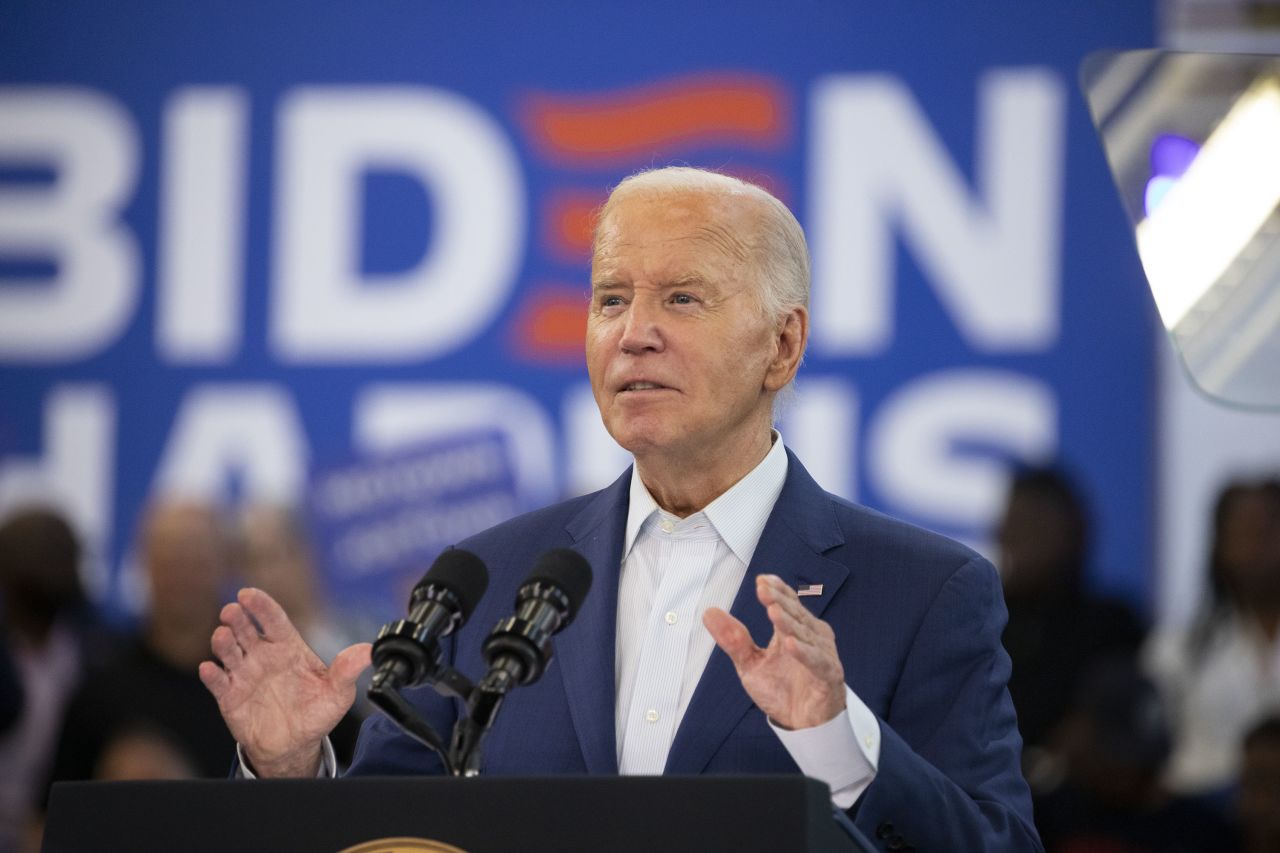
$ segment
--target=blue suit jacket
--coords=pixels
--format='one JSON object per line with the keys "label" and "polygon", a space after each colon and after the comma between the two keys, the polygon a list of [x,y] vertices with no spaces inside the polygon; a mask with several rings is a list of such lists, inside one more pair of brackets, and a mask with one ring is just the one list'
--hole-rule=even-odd
{"label": "blue suit jacket", "polygon": [[[761,646],[768,643],[772,627],[754,595],[756,574],[775,573],[791,584],[822,584],[822,595],[802,598],[806,606],[833,626],[848,684],[881,721],[882,745],[877,777],[848,814],[868,836],[932,851],[1040,850],[1032,824],[1029,792],[1019,770],[1020,739],[1006,684],[1011,666],[999,640],[1006,615],[995,569],[975,552],[945,538],[857,506],[823,491],[790,452],[787,478],[731,610]],[[615,774],[615,627],[618,578],[628,507],[629,472],[605,490],[515,518],[459,544],[487,562],[491,588],[452,647],[452,660],[464,673],[483,673],[480,644],[499,619],[511,613],[517,589],[538,555],[551,548],[569,547],[583,554],[593,567],[594,585],[574,622],[556,638],[554,660],[540,681],[511,694],[486,742],[484,770],[490,774]],[[799,772],[797,767],[741,686],[728,656],[715,649],[673,741],[665,771],[670,774]],[[378,714],[364,725],[350,774],[407,774],[440,771],[434,756]],[[456,710],[428,687],[405,693],[446,739]]]}

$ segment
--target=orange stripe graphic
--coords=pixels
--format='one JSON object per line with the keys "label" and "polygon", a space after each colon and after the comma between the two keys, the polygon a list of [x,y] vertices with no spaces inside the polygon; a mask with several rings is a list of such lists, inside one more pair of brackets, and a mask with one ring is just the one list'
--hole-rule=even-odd
{"label": "orange stripe graphic", "polygon": [[718,75],[697,77],[606,94],[572,95],[535,94],[528,97],[525,108],[526,124],[533,142],[549,159],[592,162],[604,165],[632,161],[666,147],[687,148],[722,143],[737,147],[776,148],[786,139],[790,124],[783,88],[769,78],[746,75]]}
{"label": "orange stripe graphic", "polygon": [[589,259],[596,213],[605,201],[605,193],[572,190],[553,193],[546,203],[543,219],[544,243],[559,259],[575,263],[586,263]]}
{"label": "orange stripe graphic", "polygon": [[535,286],[520,308],[512,327],[514,348],[519,355],[528,360],[545,363],[579,367],[583,364],[588,301],[586,284],[576,287],[560,284],[541,284]]}

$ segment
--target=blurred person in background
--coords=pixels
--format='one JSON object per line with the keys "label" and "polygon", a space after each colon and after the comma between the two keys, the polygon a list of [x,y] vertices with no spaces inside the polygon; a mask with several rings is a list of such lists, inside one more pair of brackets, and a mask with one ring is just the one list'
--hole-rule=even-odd
{"label": "blurred person in background", "polygon": [[1162,631],[1152,638],[1145,660],[1171,708],[1174,731],[1174,752],[1169,771],[1169,785],[1181,792],[1222,798],[1238,776],[1241,738],[1255,722],[1280,709],[1280,478],[1229,484],[1220,494],[1215,506],[1208,576],[1208,593],[1198,616],[1188,629]]}
{"label": "blurred person in background", "polygon": [[206,654],[208,634],[216,624],[229,573],[229,547],[218,512],[205,504],[171,501],[154,504],[146,513],[140,539],[141,560],[151,595],[141,632],[112,659],[91,673],[69,706],[54,768],[54,780],[92,778],[112,738],[124,730],[140,727],[162,733],[188,755],[198,776],[221,777],[227,774],[229,750],[235,749],[216,706],[198,678],[197,667]]}
{"label": "blurred person in background", "polygon": [[[89,778],[95,781],[167,781],[193,779],[199,775],[194,761],[187,751],[168,734],[148,722],[125,719],[116,730],[106,737]],[[42,816],[38,816],[28,824],[26,833],[16,850],[22,853],[40,853],[44,828]]]}
{"label": "blurred person in background", "polygon": [[180,780],[197,778],[198,772],[195,763],[186,750],[165,732],[146,724],[127,724],[108,739],[95,766],[92,779],[99,781]]}
{"label": "blurred person in background", "polygon": [[9,726],[0,729],[0,851],[17,848],[18,840],[40,803],[67,702],[80,682],[90,649],[99,644],[86,642],[89,621],[79,574],[81,548],[71,526],[59,513],[43,507],[17,510],[0,525],[0,653],[6,657],[9,676],[10,701],[17,701]]}
{"label": "blurred person in background", "polygon": [[[310,539],[302,520],[295,511],[283,506],[263,504],[246,507],[238,513],[236,535],[242,585],[262,589],[278,602],[311,648],[326,662],[358,638],[345,634],[327,608],[317,571]],[[360,699],[332,733],[333,744],[338,761],[344,767],[350,763],[361,722],[370,710]],[[366,690],[359,689],[356,696],[363,697]]]}
{"label": "blurred person in background", "polygon": [[1227,853],[1239,849],[1235,831],[1222,816],[1194,800],[1170,795],[1160,781],[1172,746],[1167,716],[1155,685],[1141,673],[1135,660],[1127,656],[1098,660],[1081,676],[1074,701],[1052,735],[1049,750],[1058,771],[1054,780],[1042,773],[1040,790],[1034,792],[1035,819],[1047,853]]}
{"label": "blurred person in background", "polygon": [[1009,617],[1002,639],[1014,665],[1009,685],[1024,742],[1024,769],[1032,782],[1048,736],[1073,701],[1081,673],[1095,660],[1119,654],[1136,655],[1143,639],[1143,627],[1127,605],[1089,593],[1086,582],[1090,528],[1087,505],[1067,475],[1056,467],[1019,469],[1012,477],[1003,514],[997,528],[998,559]]}
{"label": "blurred person in background", "polygon": [[1267,718],[1252,728],[1243,739],[1242,764],[1237,801],[1237,813],[1240,822],[1242,839],[1242,853],[1280,853],[1280,714]]}
{"label": "blurred person in background", "polygon": [[257,587],[269,593],[281,605],[301,634],[318,654],[327,660],[351,642],[339,629],[327,610],[316,571],[311,544],[302,520],[289,508],[277,505],[261,504],[249,506],[238,512],[236,531],[240,572],[243,585]]}

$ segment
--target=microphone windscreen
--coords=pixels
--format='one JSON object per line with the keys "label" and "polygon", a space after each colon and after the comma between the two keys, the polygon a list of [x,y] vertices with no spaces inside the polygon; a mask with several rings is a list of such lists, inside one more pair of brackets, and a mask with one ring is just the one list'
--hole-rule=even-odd
{"label": "microphone windscreen", "polygon": [[538,560],[525,583],[540,581],[548,583],[560,589],[568,599],[569,609],[565,620],[565,624],[572,620],[582,602],[590,589],[592,581],[592,572],[590,564],[581,554],[569,549],[556,549],[544,553]]}
{"label": "microphone windscreen", "polygon": [[439,555],[431,567],[414,589],[412,598],[415,602],[428,586],[435,586],[449,590],[455,595],[459,603],[462,619],[466,620],[486,591],[489,582],[486,564],[476,555],[463,549],[449,549]]}

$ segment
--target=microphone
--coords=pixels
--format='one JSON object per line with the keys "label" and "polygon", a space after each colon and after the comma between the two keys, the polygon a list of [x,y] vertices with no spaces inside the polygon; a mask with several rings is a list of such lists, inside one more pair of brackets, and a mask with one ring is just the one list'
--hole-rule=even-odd
{"label": "microphone", "polygon": [[488,574],[484,562],[473,553],[459,549],[450,549],[441,554],[411,593],[408,617],[383,626],[373,644],[372,659],[375,668],[371,690],[391,689],[435,680],[441,667],[442,653],[438,640],[452,633],[464,624],[488,586]]}
{"label": "microphone", "polygon": [[591,586],[592,576],[590,564],[576,551],[557,548],[542,555],[518,591],[515,615],[499,622],[482,646],[482,654],[490,670],[481,686],[504,692],[512,686],[531,684],[541,676],[552,656],[551,636],[570,624]]}
{"label": "microphone", "polygon": [[570,623],[590,588],[592,577],[590,565],[579,553],[565,549],[556,549],[542,555],[517,593],[515,615],[499,622],[482,645],[482,655],[490,670],[467,696],[467,715],[459,718],[455,724],[449,756],[454,775],[474,776],[480,773],[482,743],[508,693],[513,687],[532,683],[541,676],[552,656],[551,637]]}

